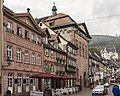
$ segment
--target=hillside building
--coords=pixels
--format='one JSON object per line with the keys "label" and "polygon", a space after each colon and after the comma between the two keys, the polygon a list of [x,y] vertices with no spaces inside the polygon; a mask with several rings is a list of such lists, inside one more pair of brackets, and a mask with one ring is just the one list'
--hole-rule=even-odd
{"label": "hillside building", "polygon": [[115,47],[105,47],[102,51],[101,49],[101,53],[100,51],[102,57],[108,60],[114,60],[114,61],[118,60],[118,54]]}

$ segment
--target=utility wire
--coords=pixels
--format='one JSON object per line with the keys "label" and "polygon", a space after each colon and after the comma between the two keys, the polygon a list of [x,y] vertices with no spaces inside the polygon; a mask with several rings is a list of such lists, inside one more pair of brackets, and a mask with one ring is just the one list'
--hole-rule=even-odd
{"label": "utility wire", "polygon": [[113,17],[120,16],[120,14],[114,14],[116,15],[112,15],[101,17],[94,18],[83,20],[77,22],[89,21],[97,20],[101,19],[105,19]]}

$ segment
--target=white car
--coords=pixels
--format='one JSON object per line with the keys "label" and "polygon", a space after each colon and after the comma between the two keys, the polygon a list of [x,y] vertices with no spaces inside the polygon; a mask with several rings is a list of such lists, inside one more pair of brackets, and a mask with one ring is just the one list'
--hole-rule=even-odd
{"label": "white car", "polygon": [[92,91],[92,95],[104,95],[108,93],[108,90],[103,86],[105,85],[97,85]]}

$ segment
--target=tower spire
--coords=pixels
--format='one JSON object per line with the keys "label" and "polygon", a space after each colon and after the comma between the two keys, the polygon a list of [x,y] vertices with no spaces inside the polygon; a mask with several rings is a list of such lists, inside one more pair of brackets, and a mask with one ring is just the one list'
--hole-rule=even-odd
{"label": "tower spire", "polygon": [[55,2],[53,2],[52,13],[54,15],[58,14],[57,13],[57,7],[55,6]]}

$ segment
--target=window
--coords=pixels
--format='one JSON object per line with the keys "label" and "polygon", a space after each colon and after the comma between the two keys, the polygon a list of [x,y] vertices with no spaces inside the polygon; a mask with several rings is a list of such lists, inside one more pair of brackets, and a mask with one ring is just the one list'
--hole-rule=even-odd
{"label": "window", "polygon": [[29,32],[25,30],[25,39],[28,39],[29,41],[28,33]]}
{"label": "window", "polygon": [[63,50],[66,50],[66,45],[63,45]]}
{"label": "window", "polygon": [[22,92],[22,82],[23,84],[22,74],[18,74],[17,77],[17,90],[18,92]]}
{"label": "window", "polygon": [[63,29],[62,34],[65,34],[65,31]]}
{"label": "window", "polygon": [[11,33],[15,32],[13,30],[13,24],[12,23],[8,21],[7,30],[6,31]]}
{"label": "window", "polygon": [[54,47],[57,48],[58,48],[58,43],[56,42],[54,42]]}
{"label": "window", "polygon": [[49,25],[49,26],[53,26],[54,24],[54,22],[50,22]]}
{"label": "window", "polygon": [[21,49],[17,49],[17,53],[16,58],[17,56],[17,61],[20,62],[21,60]]}
{"label": "window", "polygon": [[45,44],[48,44],[48,39],[49,38],[45,37]]}
{"label": "window", "polygon": [[42,26],[42,23],[40,23],[40,26]]}
{"label": "window", "polygon": [[8,45],[7,46],[7,59],[10,58],[8,59],[12,60],[12,46]]}
{"label": "window", "polygon": [[13,87],[13,75],[14,74],[10,73],[8,75],[8,87]]}
{"label": "window", "polygon": [[38,53],[37,61],[37,65],[40,65],[41,67],[41,57]]}
{"label": "window", "polygon": [[24,61],[25,63],[29,63],[29,54],[28,53],[30,52],[26,51],[25,50]]}
{"label": "window", "polygon": [[29,85],[29,75],[26,75],[26,85]]}
{"label": "window", "polygon": [[13,28],[13,24],[12,23],[8,21],[8,26],[6,27],[12,30]]}
{"label": "window", "polygon": [[43,43],[48,44],[48,38],[46,37],[43,38]]}
{"label": "window", "polygon": [[31,41],[34,43],[36,43],[36,39],[34,34],[32,34],[31,37]]}
{"label": "window", "polygon": [[35,85],[36,84],[35,79],[34,77],[33,79],[33,85]]}
{"label": "window", "polygon": [[22,28],[18,26],[17,27],[17,35],[22,37]]}
{"label": "window", "polygon": [[32,53],[32,64],[35,64],[35,59],[36,61],[35,54],[35,53]]}
{"label": "window", "polygon": [[20,74],[18,74],[17,79],[17,84],[18,86],[22,86],[22,75]]}
{"label": "window", "polygon": [[38,36],[37,40],[38,44],[41,44],[42,40],[40,36]]}

